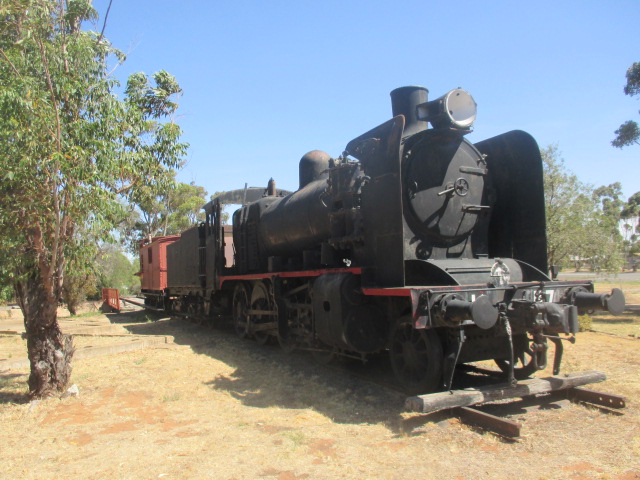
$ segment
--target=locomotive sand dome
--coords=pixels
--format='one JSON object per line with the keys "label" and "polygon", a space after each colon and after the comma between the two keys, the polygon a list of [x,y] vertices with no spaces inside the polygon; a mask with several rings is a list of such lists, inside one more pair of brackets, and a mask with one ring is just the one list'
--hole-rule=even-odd
{"label": "locomotive sand dome", "polygon": [[[563,340],[574,341],[580,310],[605,309],[618,314],[625,306],[621,290],[594,295],[591,281],[555,281],[548,277],[542,162],[537,142],[526,132],[513,131],[474,144],[466,138],[476,118],[476,103],[468,92],[457,88],[430,102],[424,87],[402,87],[391,92],[393,118],[352,140],[337,158],[316,149],[304,155],[299,163],[299,189],[294,192],[277,191],[272,179],[267,189],[247,188],[222,194],[205,206],[206,221],[183,233],[180,240],[168,245],[168,286],[160,291],[145,290],[150,302],[179,314],[213,318],[230,317],[238,334],[263,342],[276,338],[284,348],[309,350],[326,361],[337,355],[366,359],[373,354],[388,352],[397,381],[409,391],[423,393],[451,388],[457,365],[493,359],[510,381],[528,376],[547,365],[547,342],[556,343],[554,369],[559,372]],[[233,229],[222,224],[222,206],[228,202],[244,205],[233,214]]]}

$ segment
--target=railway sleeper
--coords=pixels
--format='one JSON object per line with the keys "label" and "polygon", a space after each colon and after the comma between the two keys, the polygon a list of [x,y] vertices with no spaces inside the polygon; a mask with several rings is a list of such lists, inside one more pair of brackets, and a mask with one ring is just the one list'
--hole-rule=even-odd
{"label": "railway sleeper", "polygon": [[531,404],[540,404],[561,398],[567,398],[574,402],[585,403],[602,407],[608,412],[612,409],[618,410],[626,407],[626,399],[621,396],[590,390],[582,386],[603,381],[607,378],[604,373],[596,371],[588,371],[578,373],[540,378],[535,378],[519,381],[515,385],[503,384],[413,396],[406,398],[405,408],[410,411],[429,414],[441,411],[449,411],[455,416],[459,417],[462,422],[489,430],[506,437],[517,438],[520,434],[522,425],[509,419],[483,411],[483,407],[493,407],[494,413],[509,411],[510,403],[502,404],[491,403],[503,400],[518,398],[529,400]]}

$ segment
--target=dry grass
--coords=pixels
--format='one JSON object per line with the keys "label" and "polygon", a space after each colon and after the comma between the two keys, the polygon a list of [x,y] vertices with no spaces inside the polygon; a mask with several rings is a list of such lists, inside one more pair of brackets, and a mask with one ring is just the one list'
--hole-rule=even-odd
{"label": "dry grass", "polygon": [[[595,313],[591,316],[593,321],[592,328],[595,331],[628,337],[640,338],[640,310],[633,312],[626,312],[622,315],[617,317],[604,313]],[[622,283],[615,280],[596,282],[596,291],[602,293],[611,291],[612,288],[619,288],[623,290],[627,304],[636,305],[640,305],[640,282],[626,282]]]}
{"label": "dry grass", "polygon": [[456,419],[440,414],[428,416],[403,413],[403,395],[361,378],[356,367],[335,368],[315,365],[306,354],[285,355],[276,347],[261,347],[222,331],[206,329],[176,320],[131,324],[131,316],[118,320],[136,334],[173,334],[178,345],[76,361],[72,381],[80,387],[80,396],[28,404],[25,395],[26,370],[0,374],[0,422],[3,440],[0,450],[0,478],[14,479],[81,478],[154,479],[158,478],[275,479],[283,480],[344,478],[551,479],[558,478],[628,480],[640,478],[640,409],[636,400],[640,395],[640,340],[595,333],[580,334],[577,344],[565,349],[565,371],[604,370],[610,379],[595,388],[628,396],[629,406],[623,416],[602,413],[597,409],[572,404],[563,409],[513,413],[513,419],[525,422],[523,437],[515,443],[460,424]]}
{"label": "dry grass", "polygon": [[600,280],[595,283],[595,291],[601,293],[609,292],[614,288],[619,288],[624,292],[626,303],[636,305],[640,304],[640,282],[636,281],[632,282],[623,282],[615,277],[607,280]]}
{"label": "dry grass", "polygon": [[[4,360],[26,358],[27,347],[26,346],[26,340],[22,339],[20,335],[0,335],[0,360]],[[124,336],[82,335],[74,335],[73,340],[76,351],[83,349],[107,345],[111,345],[117,342],[133,341],[135,338]]]}
{"label": "dry grass", "polygon": [[618,317],[616,317],[609,315],[600,315],[596,314],[592,315],[592,330],[599,332],[626,337],[640,338],[640,312],[635,312],[633,313],[626,313]]}

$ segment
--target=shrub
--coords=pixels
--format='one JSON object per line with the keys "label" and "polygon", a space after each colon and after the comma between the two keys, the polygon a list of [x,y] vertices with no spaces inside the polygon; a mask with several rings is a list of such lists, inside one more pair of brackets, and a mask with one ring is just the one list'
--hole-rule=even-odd
{"label": "shrub", "polygon": [[4,286],[0,285],[0,304],[6,304],[14,301],[14,292],[12,287],[10,286]]}
{"label": "shrub", "polygon": [[76,315],[79,306],[86,300],[88,295],[94,294],[96,290],[95,283],[95,278],[91,273],[79,272],[72,270],[65,275],[62,291],[62,300],[66,305],[71,315]]}
{"label": "shrub", "polygon": [[591,331],[592,329],[593,318],[589,315],[582,315],[578,317],[579,325],[579,331],[582,332],[587,331]]}

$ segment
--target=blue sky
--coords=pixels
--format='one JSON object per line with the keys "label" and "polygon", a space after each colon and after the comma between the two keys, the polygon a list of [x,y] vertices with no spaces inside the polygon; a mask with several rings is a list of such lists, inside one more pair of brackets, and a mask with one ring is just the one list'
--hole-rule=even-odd
{"label": "blue sky", "polygon": [[[149,74],[164,69],[176,76],[184,91],[176,119],[184,130],[184,140],[191,144],[185,167],[178,176],[182,182],[194,181],[211,192],[263,185],[273,176],[280,188],[297,189],[299,157],[316,148],[338,157],[350,140],[391,117],[389,91],[402,85],[423,85],[429,89],[431,100],[458,86],[470,91],[478,105],[478,115],[470,141],[475,142],[518,128],[533,134],[541,147],[557,143],[568,168],[584,182],[599,186],[621,181],[625,198],[640,190],[640,145],[617,150],[610,145],[615,128],[628,119],[640,120],[640,100],[623,95],[626,69],[640,58],[640,1],[455,1],[269,1],[113,0],[104,35],[129,57],[114,73],[124,84],[128,75],[139,70]],[[95,28],[100,31],[109,0],[93,0],[101,17]]]}

